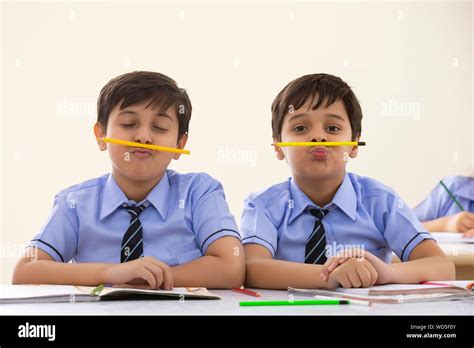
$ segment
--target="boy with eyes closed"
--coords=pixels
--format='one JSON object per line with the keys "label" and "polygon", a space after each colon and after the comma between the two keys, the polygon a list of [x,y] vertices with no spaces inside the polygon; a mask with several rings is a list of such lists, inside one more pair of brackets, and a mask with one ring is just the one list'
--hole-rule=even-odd
{"label": "boy with eyes closed", "polygon": [[66,189],[56,195],[50,216],[32,241],[27,253],[18,262],[13,275],[13,284],[29,283],[87,285],[108,284],[113,285],[126,284],[141,285],[169,290],[176,286],[193,286],[213,288],[241,287],[244,278],[245,266],[242,246],[236,224],[226,202],[222,184],[205,173],[181,174],[168,169],[170,162],[179,159],[180,154],[107,143],[99,139],[103,137],[183,149],[186,143],[191,112],[191,103],[185,90],[179,88],[174,80],[160,73],[140,71],[117,76],[104,86],[98,99],[98,119],[94,129],[100,151],[109,151],[113,172]]}

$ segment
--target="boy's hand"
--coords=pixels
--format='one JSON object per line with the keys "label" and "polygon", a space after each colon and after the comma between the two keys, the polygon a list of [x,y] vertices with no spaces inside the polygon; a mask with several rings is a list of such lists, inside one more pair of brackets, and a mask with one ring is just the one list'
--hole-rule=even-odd
{"label": "boy's hand", "polygon": [[463,233],[463,236],[466,237],[470,238],[474,237],[474,228],[472,229],[471,229]]}
{"label": "boy's hand", "polygon": [[446,231],[451,232],[471,233],[474,234],[474,213],[468,212],[469,211],[464,211],[447,217],[446,226]]}
{"label": "boy's hand", "polygon": [[152,257],[147,256],[129,262],[111,265],[107,270],[105,275],[106,283],[116,285],[125,283],[139,285],[144,283],[148,283],[151,289],[157,289],[161,288],[165,290],[171,290],[174,285],[173,277],[169,266],[166,264]]}
{"label": "boy's hand", "polygon": [[349,260],[353,259],[360,260],[362,259],[368,261],[372,265],[375,270],[377,274],[375,281],[371,284],[369,286],[376,284],[385,284],[390,282],[394,279],[393,269],[391,265],[387,264],[378,258],[374,255],[367,251],[357,250],[350,250],[349,254],[346,251],[345,255],[351,255],[351,257],[345,256],[338,256],[328,259],[326,263],[325,263],[321,272],[321,279],[326,280],[330,277],[330,273],[337,269],[341,265]]}
{"label": "boy's hand", "polygon": [[[377,271],[369,261],[363,258],[357,258],[345,258],[344,262],[340,264],[334,269],[325,277],[321,272],[321,278],[328,281],[328,287],[332,288],[336,287],[338,282],[343,288],[350,288],[369,287],[375,284],[378,278]],[[332,257],[329,261],[334,261]]]}

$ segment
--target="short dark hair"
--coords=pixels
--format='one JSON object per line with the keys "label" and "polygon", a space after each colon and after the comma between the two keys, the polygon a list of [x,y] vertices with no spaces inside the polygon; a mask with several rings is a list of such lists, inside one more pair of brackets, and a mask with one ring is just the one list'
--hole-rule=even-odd
{"label": "short dark hair", "polygon": [[118,76],[109,81],[102,89],[100,93],[97,106],[98,112],[98,122],[106,129],[110,114],[113,108],[120,103],[121,109],[148,101],[147,107],[159,107],[162,113],[172,107],[175,109],[179,124],[178,139],[188,132],[192,109],[192,106],[186,90],[178,87],[177,83],[169,77],[161,73],[144,71],[136,71]]}
{"label": "short dark hair", "polygon": [[281,140],[281,134],[284,117],[288,114],[290,107],[296,110],[306,103],[309,98],[311,101],[312,109],[314,110],[320,107],[323,101],[327,98],[327,107],[338,100],[342,100],[349,118],[352,132],[352,141],[361,134],[362,111],[359,103],[355,95],[349,86],[339,77],[328,74],[319,73],[302,76],[292,81],[283,88],[272,103],[272,124],[273,138],[277,140]]}

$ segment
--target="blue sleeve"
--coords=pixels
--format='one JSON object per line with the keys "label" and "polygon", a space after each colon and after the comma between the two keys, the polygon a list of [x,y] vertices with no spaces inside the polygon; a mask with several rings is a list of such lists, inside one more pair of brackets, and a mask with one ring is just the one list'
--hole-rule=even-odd
{"label": "blue sleeve", "polygon": [[[414,208],[414,212],[417,217],[420,221],[428,221],[440,218],[445,216],[446,206],[448,202],[449,196],[445,190],[439,182],[428,196],[419,204]],[[449,182],[443,181],[445,184],[449,185]]]}
{"label": "blue sleeve", "polygon": [[271,253],[274,258],[277,249],[278,231],[265,211],[265,209],[262,205],[255,202],[250,198],[247,198],[244,203],[244,209],[242,214],[240,228],[242,236],[242,240],[243,244],[258,244],[267,248]]}
{"label": "blue sleeve", "polygon": [[402,261],[408,261],[412,251],[418,244],[427,239],[435,240],[415,215],[408,205],[396,194],[387,194],[386,198],[380,197],[379,208],[383,209],[382,221],[385,239],[392,250]]}
{"label": "blue sleeve", "polygon": [[30,246],[34,246],[50,255],[56,262],[68,262],[73,258],[76,253],[78,236],[78,225],[77,218],[74,213],[75,209],[69,208],[66,202],[64,194],[58,194],[55,198],[52,210],[46,222],[36,236],[30,241]]}
{"label": "blue sleeve", "polygon": [[207,175],[201,177],[195,192],[196,197],[193,201],[192,214],[193,220],[192,222],[197,242],[204,255],[210,244],[216,240],[225,236],[232,236],[240,240],[240,235],[234,217],[230,211],[227,203],[222,185],[216,180]]}

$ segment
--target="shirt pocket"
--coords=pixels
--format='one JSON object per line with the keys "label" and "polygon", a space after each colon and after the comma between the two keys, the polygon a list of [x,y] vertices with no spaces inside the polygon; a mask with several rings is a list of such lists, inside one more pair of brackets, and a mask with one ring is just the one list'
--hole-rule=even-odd
{"label": "shirt pocket", "polygon": [[175,244],[168,247],[168,250],[175,261],[177,265],[186,263],[203,256],[201,252],[197,246],[196,242],[194,241],[179,244]]}

